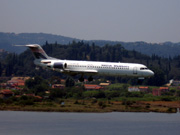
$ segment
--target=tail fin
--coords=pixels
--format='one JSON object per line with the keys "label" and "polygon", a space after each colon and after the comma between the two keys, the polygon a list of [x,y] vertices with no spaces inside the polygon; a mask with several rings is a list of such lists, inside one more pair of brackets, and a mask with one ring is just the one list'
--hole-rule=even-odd
{"label": "tail fin", "polygon": [[40,45],[36,44],[30,44],[29,45],[25,45],[25,46],[29,47],[33,54],[36,60],[37,59],[48,59],[49,57],[48,56],[45,52]]}

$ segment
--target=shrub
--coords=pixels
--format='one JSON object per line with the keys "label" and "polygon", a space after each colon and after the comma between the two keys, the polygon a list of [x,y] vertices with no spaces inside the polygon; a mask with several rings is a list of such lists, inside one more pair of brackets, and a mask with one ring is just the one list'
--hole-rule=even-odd
{"label": "shrub", "polygon": [[106,107],[106,105],[103,101],[99,101],[98,103],[99,107],[103,108],[102,109]]}

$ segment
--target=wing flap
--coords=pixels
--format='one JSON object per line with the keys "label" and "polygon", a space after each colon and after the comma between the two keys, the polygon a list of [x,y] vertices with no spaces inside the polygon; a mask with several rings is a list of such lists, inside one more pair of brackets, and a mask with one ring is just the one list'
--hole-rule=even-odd
{"label": "wing flap", "polygon": [[82,71],[78,70],[64,70],[65,72],[72,73],[82,73],[87,74],[85,73],[90,74],[95,74],[99,72],[96,70],[80,70]]}

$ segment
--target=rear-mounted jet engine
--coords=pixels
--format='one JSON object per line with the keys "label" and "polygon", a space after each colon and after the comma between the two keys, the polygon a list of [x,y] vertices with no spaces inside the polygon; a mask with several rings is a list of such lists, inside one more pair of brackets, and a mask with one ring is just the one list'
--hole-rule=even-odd
{"label": "rear-mounted jet engine", "polygon": [[53,64],[53,68],[62,69],[63,69],[67,68],[67,64],[65,63],[60,62],[56,62]]}

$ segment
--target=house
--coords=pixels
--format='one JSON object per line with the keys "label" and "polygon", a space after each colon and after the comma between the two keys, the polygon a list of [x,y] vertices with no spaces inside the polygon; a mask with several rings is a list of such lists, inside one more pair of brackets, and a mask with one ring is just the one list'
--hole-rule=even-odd
{"label": "house", "polygon": [[7,87],[7,83],[1,83],[0,86],[1,88],[5,89]]}
{"label": "house", "polygon": [[150,92],[149,87],[145,86],[141,86],[140,88],[139,86],[139,90],[142,92],[149,93]]}
{"label": "house", "polygon": [[128,87],[128,91],[131,92],[139,92],[141,90],[137,87]]}
{"label": "house", "polygon": [[31,97],[34,97],[36,95],[34,94],[23,94],[23,95]]}
{"label": "house", "polygon": [[180,81],[178,80],[173,80],[172,83],[173,86],[179,86],[180,85]]}
{"label": "house", "polygon": [[4,89],[6,90],[1,90],[0,93],[0,97],[4,99],[6,99],[12,96],[14,96],[14,92],[10,91],[12,90]]}
{"label": "house", "polygon": [[54,84],[53,83],[52,88],[57,88],[64,89],[65,87],[65,85],[61,84]]}
{"label": "house", "polygon": [[66,80],[65,79],[61,79],[61,84],[65,84],[66,82]]}
{"label": "house", "polygon": [[31,78],[29,77],[12,77],[11,80],[23,80],[25,81]]}
{"label": "house", "polygon": [[110,85],[110,83],[100,83],[99,85],[103,87],[106,87]]}
{"label": "house", "polygon": [[161,96],[161,90],[157,88],[155,88],[152,90],[152,94],[155,96]]}
{"label": "house", "polygon": [[169,88],[167,87],[160,87],[159,89],[163,92],[168,92],[169,90]]}
{"label": "house", "polygon": [[87,90],[100,90],[105,88],[100,86],[101,85],[91,84],[84,84],[84,88]]}
{"label": "house", "polygon": [[14,88],[18,86],[25,86],[25,81],[31,78],[29,77],[12,77],[11,80],[7,81],[7,86],[12,87],[10,88]]}
{"label": "house", "polygon": [[14,78],[12,81],[12,79],[8,81],[7,82],[8,85],[13,87],[18,86],[25,86],[25,81],[20,79],[15,80]]}
{"label": "house", "polygon": [[155,96],[161,96],[163,92],[164,93],[169,91],[169,88],[167,87],[161,87],[159,88],[155,88],[152,90],[152,94]]}

